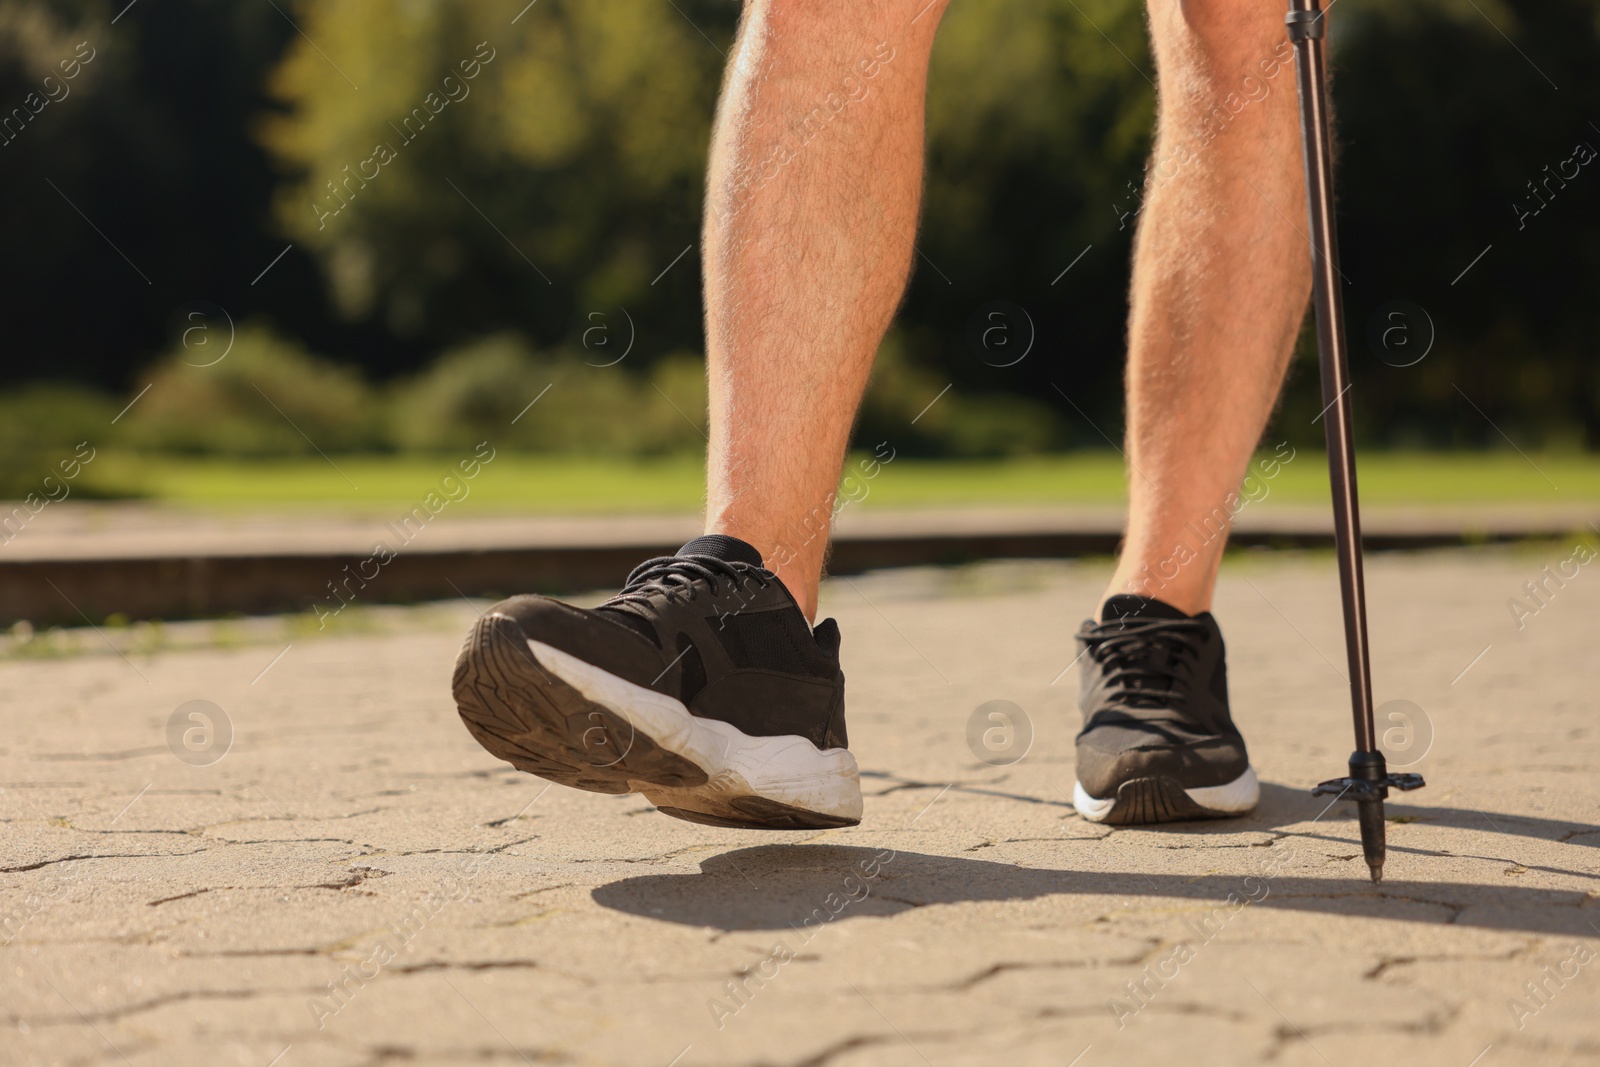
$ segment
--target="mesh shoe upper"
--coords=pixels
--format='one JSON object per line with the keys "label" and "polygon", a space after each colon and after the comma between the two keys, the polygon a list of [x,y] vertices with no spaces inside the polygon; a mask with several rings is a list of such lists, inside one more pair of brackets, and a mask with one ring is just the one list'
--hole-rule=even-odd
{"label": "mesh shoe upper", "polygon": [[1085,724],[1077,739],[1079,781],[1092,797],[1110,797],[1122,783],[1134,778],[1168,776],[1186,788],[1222,785],[1239,777],[1249,767],[1246,749],[1229,711],[1223,638],[1210,612],[1191,617],[1151,597],[1118,596],[1109,599],[1102,622],[1086,621],[1076,637],[1083,648],[1080,699]]}
{"label": "mesh shoe upper", "polygon": [[516,620],[528,638],[554,646],[623,679],[680,699],[693,715],[725,721],[751,736],[799,735],[821,748],[847,747],[837,624],[830,618],[811,628],[781,581],[763,566],[754,548],[730,537],[691,540],[677,555],[649,560],[634,569],[620,593],[592,610],[581,609],[541,596],[518,596],[496,607]]}

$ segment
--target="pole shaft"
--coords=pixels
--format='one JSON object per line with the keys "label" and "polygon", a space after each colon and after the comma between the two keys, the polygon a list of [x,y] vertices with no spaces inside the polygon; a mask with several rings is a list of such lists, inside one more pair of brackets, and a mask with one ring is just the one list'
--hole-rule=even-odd
{"label": "pole shaft", "polygon": [[[1308,212],[1313,263],[1313,284],[1326,438],[1343,608],[1356,747],[1359,752],[1376,750],[1371,691],[1359,514],[1349,391],[1350,386],[1335,228],[1330,135],[1322,33],[1294,35]],[[1289,11],[1315,15],[1319,12],[1318,0],[1289,0]]]}

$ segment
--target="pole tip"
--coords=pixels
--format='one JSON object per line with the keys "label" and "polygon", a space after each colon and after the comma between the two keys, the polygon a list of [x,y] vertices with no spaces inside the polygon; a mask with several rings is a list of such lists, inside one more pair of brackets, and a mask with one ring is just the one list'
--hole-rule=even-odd
{"label": "pole tip", "polygon": [[1379,863],[1369,863],[1372,884],[1376,884],[1382,883],[1383,865],[1380,861]]}

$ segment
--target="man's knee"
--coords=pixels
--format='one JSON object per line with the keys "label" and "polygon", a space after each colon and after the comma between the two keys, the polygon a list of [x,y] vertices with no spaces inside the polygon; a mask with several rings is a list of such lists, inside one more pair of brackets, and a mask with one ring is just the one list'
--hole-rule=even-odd
{"label": "man's knee", "polygon": [[814,37],[820,33],[834,39],[842,34],[872,34],[891,43],[909,42],[919,37],[930,38],[951,0],[875,0],[865,3],[860,0],[749,0],[746,18],[760,18],[778,36]]}
{"label": "man's knee", "polygon": [[1207,56],[1220,65],[1235,67],[1275,63],[1281,67],[1282,59],[1276,59],[1277,46],[1282,43],[1285,58],[1293,54],[1287,47],[1287,33],[1284,22],[1287,5],[1255,0],[1149,0],[1153,33],[1160,43],[1177,44]]}
{"label": "man's knee", "polygon": [[1293,51],[1282,16],[1288,7],[1259,0],[1148,0],[1154,52],[1163,90],[1161,97],[1162,113],[1170,117],[1177,111],[1191,114],[1191,123],[1205,129],[1205,140],[1233,122],[1234,118],[1272,94],[1273,84],[1286,70],[1293,81]]}

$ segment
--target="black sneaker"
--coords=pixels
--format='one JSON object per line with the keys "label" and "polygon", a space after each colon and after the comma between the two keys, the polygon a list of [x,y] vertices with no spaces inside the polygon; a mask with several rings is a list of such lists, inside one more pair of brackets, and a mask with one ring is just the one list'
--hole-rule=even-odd
{"label": "black sneaker", "polygon": [[648,560],[634,570],[620,594],[589,611],[542,596],[520,596],[498,603],[478,621],[458,659],[452,684],[461,716],[480,745],[517,767],[561,784],[612,794],[640,792],[664,813],[701,824],[762,829],[815,829],[855,825],[863,812],[857,765],[847,747],[837,625],[831,618],[811,628],[782,582],[765,569],[756,548],[731,536],[709,535],[688,542],[676,556]]}
{"label": "black sneaker", "polygon": [[1224,643],[1216,621],[1208,611],[1192,617],[1157,599],[1125,594],[1108,598],[1099,623],[1085,621],[1076,638],[1083,647],[1080,698],[1085,724],[1077,739],[1076,810],[1090,821],[1122,825],[1244,815],[1256,806],[1260,786],[1229,711]]}

